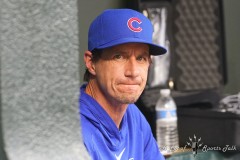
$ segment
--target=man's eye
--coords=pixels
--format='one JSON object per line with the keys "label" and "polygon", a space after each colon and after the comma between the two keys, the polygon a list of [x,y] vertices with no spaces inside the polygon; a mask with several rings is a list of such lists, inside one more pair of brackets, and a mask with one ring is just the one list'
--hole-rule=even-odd
{"label": "man's eye", "polygon": [[124,57],[121,55],[114,55],[115,56],[112,58],[116,59],[120,59]]}
{"label": "man's eye", "polygon": [[145,57],[138,57],[137,60],[140,61],[147,61],[147,58]]}

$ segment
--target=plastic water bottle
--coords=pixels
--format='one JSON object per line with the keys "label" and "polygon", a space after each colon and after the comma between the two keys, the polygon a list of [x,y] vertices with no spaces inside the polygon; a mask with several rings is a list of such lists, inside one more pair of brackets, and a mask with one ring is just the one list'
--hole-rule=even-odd
{"label": "plastic water bottle", "polygon": [[179,142],[178,135],[177,122],[176,105],[171,95],[170,89],[161,89],[160,92],[160,97],[158,100],[155,108],[156,112],[156,132],[157,142],[161,152],[164,155],[170,155],[179,148]]}

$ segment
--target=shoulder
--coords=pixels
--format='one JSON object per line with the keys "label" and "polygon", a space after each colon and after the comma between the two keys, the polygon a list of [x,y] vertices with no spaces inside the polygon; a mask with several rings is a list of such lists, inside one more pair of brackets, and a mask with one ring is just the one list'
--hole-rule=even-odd
{"label": "shoulder", "polygon": [[129,104],[127,111],[128,119],[131,119],[132,122],[133,120],[134,124],[135,122],[137,126],[141,128],[140,129],[144,132],[151,132],[150,126],[148,122],[145,117],[135,104]]}
{"label": "shoulder", "polygon": [[128,115],[135,119],[139,120],[143,120],[146,118],[144,116],[135,104],[129,104],[129,105],[126,112],[127,112],[127,116]]}

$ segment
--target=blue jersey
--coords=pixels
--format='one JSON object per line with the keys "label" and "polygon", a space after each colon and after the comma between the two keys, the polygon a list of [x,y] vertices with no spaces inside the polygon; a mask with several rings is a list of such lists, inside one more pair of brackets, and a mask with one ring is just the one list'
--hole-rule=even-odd
{"label": "blue jersey", "polygon": [[89,153],[93,160],[163,160],[165,159],[159,151],[157,144],[153,136],[149,125],[145,118],[139,110],[134,104],[129,104],[125,114],[122,120],[120,130],[117,127],[114,122],[111,118],[95,99],[85,93],[85,85],[81,86],[80,103],[80,110],[82,130],[83,140],[86,147]]}

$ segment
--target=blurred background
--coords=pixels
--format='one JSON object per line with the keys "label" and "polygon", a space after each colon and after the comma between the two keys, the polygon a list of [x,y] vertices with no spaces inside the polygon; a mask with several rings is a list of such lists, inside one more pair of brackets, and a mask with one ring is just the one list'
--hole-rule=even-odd
{"label": "blurred background", "polygon": [[[238,45],[240,34],[239,30],[240,24],[238,19],[240,2],[237,0],[222,0],[223,4],[224,31],[226,51],[227,75],[227,83],[224,87],[224,93],[229,94],[237,94],[240,90],[240,70],[239,72],[240,64],[238,61],[240,58],[240,46]],[[132,4],[139,2],[134,0],[130,1],[118,0],[106,0],[101,2],[100,4],[98,0],[92,0],[90,1],[85,1],[80,3],[79,8],[80,6],[79,13],[79,17],[82,23],[80,23],[80,35],[81,33],[80,40],[80,55],[82,55],[87,48],[87,38],[88,28],[92,20],[100,13],[105,9],[112,8],[120,8],[128,6],[137,7]],[[82,64],[80,70],[81,76],[85,72],[84,67],[83,58],[80,64]],[[97,3],[98,7],[94,7]],[[148,0],[149,3],[152,0]],[[161,0],[157,1],[161,3]]]}

